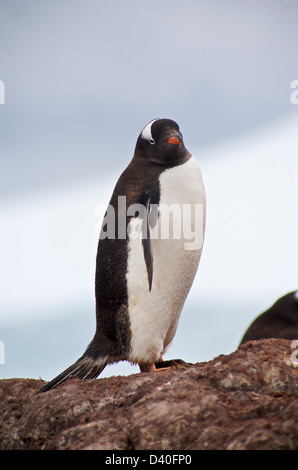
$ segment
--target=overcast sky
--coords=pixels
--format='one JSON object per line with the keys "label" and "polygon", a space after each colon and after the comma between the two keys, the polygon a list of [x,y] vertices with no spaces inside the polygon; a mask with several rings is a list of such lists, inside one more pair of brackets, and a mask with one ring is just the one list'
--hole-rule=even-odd
{"label": "overcast sky", "polygon": [[179,123],[188,149],[195,154],[202,168],[207,194],[207,231],[201,266],[179,327],[173,353],[187,360],[206,360],[217,354],[231,352],[250,321],[280,295],[296,287],[297,271],[297,127],[298,106],[291,102],[291,82],[298,79],[298,2],[294,0],[212,0],[208,1],[194,0],[117,0],[0,0],[0,79],[5,83],[5,104],[0,107],[0,340],[5,341],[7,362],[0,370],[7,377],[18,375],[49,378],[80,355],[94,334],[94,269],[96,246],[95,228],[100,221],[96,209],[98,203],[107,203],[117,178],[130,161],[139,132],[154,117],[170,117]]}
{"label": "overcast sky", "polygon": [[190,148],[221,139],[291,111],[290,94],[290,83],[298,77],[297,47],[298,39],[298,3],[294,0],[223,0],[202,1],[198,0],[122,0],[101,1],[95,0],[0,0],[0,78],[5,84],[6,104],[0,108],[1,192],[6,195],[21,191],[28,191],[106,170],[125,167],[132,155],[137,135],[146,123],[156,117],[171,117],[179,123]]}

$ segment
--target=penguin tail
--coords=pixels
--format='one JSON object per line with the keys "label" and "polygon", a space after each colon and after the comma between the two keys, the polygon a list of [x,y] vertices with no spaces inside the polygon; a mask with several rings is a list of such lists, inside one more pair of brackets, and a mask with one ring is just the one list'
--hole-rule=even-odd
{"label": "penguin tail", "polygon": [[95,359],[85,354],[80,358],[72,365],[40,389],[37,393],[45,392],[56,387],[64,382],[71,376],[77,377],[83,380],[90,379],[95,379],[102,371],[106,365],[110,362],[107,357],[100,357]]}

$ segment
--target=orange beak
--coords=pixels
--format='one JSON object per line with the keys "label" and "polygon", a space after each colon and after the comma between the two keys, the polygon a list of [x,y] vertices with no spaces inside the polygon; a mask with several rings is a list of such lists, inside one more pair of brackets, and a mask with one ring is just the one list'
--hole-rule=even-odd
{"label": "orange beak", "polygon": [[182,140],[180,136],[178,135],[180,134],[175,134],[173,135],[165,141],[167,142],[175,145],[179,145],[180,144]]}

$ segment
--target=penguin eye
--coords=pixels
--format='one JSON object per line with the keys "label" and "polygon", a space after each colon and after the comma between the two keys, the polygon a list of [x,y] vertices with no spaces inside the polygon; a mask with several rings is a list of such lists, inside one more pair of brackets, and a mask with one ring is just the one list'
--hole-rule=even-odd
{"label": "penguin eye", "polygon": [[150,139],[149,141],[151,145],[155,144],[155,140],[154,139]]}

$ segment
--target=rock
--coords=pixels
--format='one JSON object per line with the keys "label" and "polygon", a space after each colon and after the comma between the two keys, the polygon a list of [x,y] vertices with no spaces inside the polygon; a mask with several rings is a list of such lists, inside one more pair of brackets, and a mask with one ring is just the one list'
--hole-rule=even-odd
{"label": "rock", "polygon": [[247,342],[230,355],[221,355],[207,363],[184,364],[168,369],[162,369],[155,372],[91,380],[84,382],[71,377],[64,385],[45,393],[35,394],[44,384],[43,380],[21,379],[0,380],[0,449],[60,450],[91,449],[135,450],[140,449],[156,450],[227,449],[231,450],[256,449],[298,449],[298,369],[293,358],[294,351],[289,340],[278,339]]}

